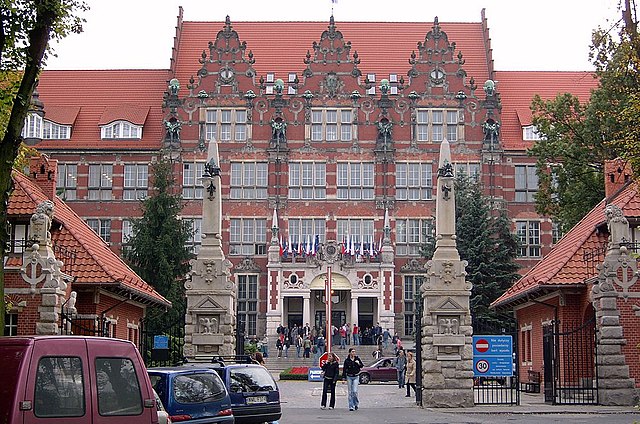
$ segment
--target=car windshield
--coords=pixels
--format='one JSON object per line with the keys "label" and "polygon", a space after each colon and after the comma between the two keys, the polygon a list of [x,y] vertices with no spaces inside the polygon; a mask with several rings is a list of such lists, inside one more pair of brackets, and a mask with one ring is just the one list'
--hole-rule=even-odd
{"label": "car windshield", "polygon": [[276,390],[276,385],[274,379],[265,368],[257,366],[258,367],[246,367],[230,368],[230,386],[231,392],[244,392],[267,391],[271,391]]}

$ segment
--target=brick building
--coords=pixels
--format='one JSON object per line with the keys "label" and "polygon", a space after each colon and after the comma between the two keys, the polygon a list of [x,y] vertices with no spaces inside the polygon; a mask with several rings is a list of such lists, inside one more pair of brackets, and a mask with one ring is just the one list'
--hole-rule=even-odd
{"label": "brick building", "polygon": [[[143,318],[150,307],[169,308],[171,304],[131,270],[79,216],[56,195],[57,161],[42,156],[31,159],[28,176],[16,171],[13,174],[14,188],[8,206],[8,225],[11,235],[11,242],[4,265],[5,299],[8,309],[4,335],[25,335],[40,334],[43,321],[50,324],[45,334],[71,334],[102,335],[129,340],[138,345]],[[45,257],[43,242],[38,250],[33,217],[38,214],[39,205],[51,201],[53,213],[50,223],[50,258]],[[46,301],[47,289],[52,294],[54,288],[57,292]]]}
{"label": "brick building", "polygon": [[[277,324],[319,324],[324,321],[323,290],[329,258],[333,266],[334,293],[333,320],[371,326],[377,322],[405,337],[414,330],[414,300],[424,269],[419,247],[431,233],[435,209],[434,184],[440,142],[446,138],[451,144],[455,170],[480,178],[489,194],[507,209],[522,243],[520,260],[526,270],[550,250],[558,235],[550,219],[535,214],[533,196],[537,189],[533,160],[525,153],[536,137],[529,107],[534,93],[548,99],[568,90],[585,101],[596,84],[592,74],[581,72],[512,72],[494,70],[488,24],[483,11],[479,22],[339,22],[233,22],[184,22],[180,9],[168,70],[44,71],[37,91],[43,107],[31,113],[25,135],[31,144],[59,161],[58,189],[68,204],[117,252],[124,246],[131,230],[130,217],[140,215],[137,199],[147,194],[150,165],[162,154],[174,160],[177,185],[185,201],[183,218],[191,220],[196,231],[192,244],[197,251],[204,189],[200,184],[208,143],[217,141],[221,159],[223,211],[223,245],[238,288],[238,319],[250,336],[274,332]],[[382,242],[387,227],[389,240]]]}

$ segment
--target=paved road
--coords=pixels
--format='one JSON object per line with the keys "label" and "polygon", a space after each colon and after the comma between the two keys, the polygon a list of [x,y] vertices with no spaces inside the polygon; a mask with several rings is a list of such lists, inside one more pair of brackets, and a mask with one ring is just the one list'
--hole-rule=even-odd
{"label": "paved road", "polygon": [[525,395],[520,406],[480,406],[464,409],[441,409],[416,407],[414,398],[405,398],[405,390],[389,383],[361,385],[359,390],[360,406],[359,411],[348,411],[346,385],[338,383],[336,405],[336,410],[320,410],[320,400],[322,389],[321,383],[314,383],[295,381],[279,381],[283,411],[283,416],[279,424],[313,424],[337,421],[341,423],[368,424],[411,424],[416,423],[447,424],[522,423],[526,424],[557,423],[586,423],[629,424],[640,421],[640,412],[631,407],[575,406],[556,406],[543,404],[539,396],[535,397]]}

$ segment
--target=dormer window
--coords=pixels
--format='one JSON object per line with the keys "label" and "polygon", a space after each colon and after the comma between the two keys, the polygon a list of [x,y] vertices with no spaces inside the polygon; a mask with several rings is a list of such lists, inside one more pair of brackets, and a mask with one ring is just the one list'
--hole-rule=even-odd
{"label": "dormer window", "polygon": [[142,139],[142,127],[133,124],[127,121],[116,121],[101,127],[101,139]]}
{"label": "dormer window", "polygon": [[543,138],[540,134],[537,127],[534,125],[531,125],[522,127],[523,129],[523,140],[528,141],[534,141],[543,139]]}
{"label": "dormer window", "polygon": [[43,139],[62,140],[66,140],[70,139],[71,130],[71,126],[67,125],[62,125],[49,121],[45,119],[43,125],[43,132],[42,137]]}

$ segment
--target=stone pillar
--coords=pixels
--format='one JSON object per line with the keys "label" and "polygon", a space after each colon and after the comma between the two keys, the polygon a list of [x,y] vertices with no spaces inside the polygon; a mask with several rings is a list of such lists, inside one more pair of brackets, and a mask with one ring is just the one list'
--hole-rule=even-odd
{"label": "stone pillar", "polygon": [[473,382],[472,336],[473,332],[469,303],[472,284],[466,281],[466,261],[461,261],[456,246],[455,223],[455,204],[454,179],[449,144],[445,139],[441,145],[437,184],[436,213],[436,249],[432,260],[426,264],[427,274],[424,284],[420,289],[423,301],[422,338],[422,369],[423,405],[429,407],[474,407]]}
{"label": "stone pillar", "polygon": [[592,286],[592,300],[596,315],[597,338],[598,400],[601,405],[620,405],[631,406],[637,403],[634,380],[630,378],[629,365],[621,348],[627,343],[620,320],[619,300],[629,293],[629,288],[638,281],[637,258],[631,258],[624,243],[630,240],[630,234],[628,222],[618,207],[614,205],[608,205],[605,211],[607,217],[610,233],[610,240],[604,262],[601,266],[597,283]]}
{"label": "stone pillar", "polygon": [[358,323],[358,297],[351,292],[351,320],[350,322],[352,325]]}
{"label": "stone pillar", "polygon": [[310,298],[311,294],[312,293],[308,292],[303,294],[303,322],[302,324],[303,326],[308,323],[311,324]]}
{"label": "stone pillar", "polygon": [[31,217],[29,231],[30,239],[33,243],[25,253],[23,265],[21,269],[21,275],[23,279],[30,287],[30,294],[41,293],[41,303],[38,309],[39,315],[34,332],[39,335],[53,335],[60,334],[60,326],[61,306],[64,301],[67,287],[64,276],[61,270],[63,263],[57,260],[52,248],[50,229],[54,214],[54,203],[48,200],[38,204],[35,214]]}
{"label": "stone pillar", "polygon": [[236,343],[236,282],[231,277],[231,262],[226,259],[222,249],[221,236],[221,226],[222,212],[220,172],[217,145],[212,140],[209,145],[208,161],[205,165],[205,172],[202,178],[205,191],[203,203],[202,244],[196,259],[191,261],[192,269],[189,280],[185,283],[187,303],[186,307],[184,356],[191,362],[207,362],[215,355],[234,355]]}

